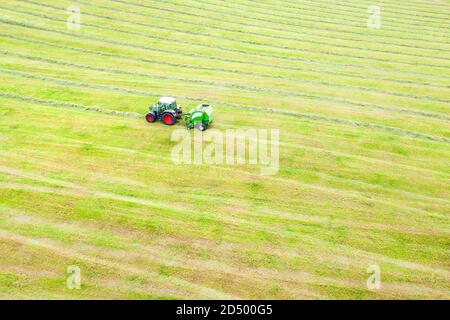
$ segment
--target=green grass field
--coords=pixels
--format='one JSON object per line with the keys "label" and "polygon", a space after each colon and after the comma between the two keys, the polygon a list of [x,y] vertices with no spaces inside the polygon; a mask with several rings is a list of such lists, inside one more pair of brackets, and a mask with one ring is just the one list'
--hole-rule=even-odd
{"label": "green grass field", "polygon": [[[414,1],[322,0],[233,0],[120,0],[72,1],[2,0],[0,10],[0,299],[434,299],[450,299],[450,0]],[[280,170],[275,176],[262,176],[257,165],[175,165],[171,160],[171,132],[183,124],[172,127],[146,123],[142,116],[150,105],[163,95],[175,96],[186,111],[203,100],[214,104],[216,115],[215,129],[280,129]],[[70,290],[66,285],[68,266],[78,266],[81,271],[81,289]],[[381,30],[367,28],[369,5],[381,5]],[[81,8],[81,30],[69,30],[67,7],[75,5]],[[368,290],[369,265],[381,267],[381,290]]]}

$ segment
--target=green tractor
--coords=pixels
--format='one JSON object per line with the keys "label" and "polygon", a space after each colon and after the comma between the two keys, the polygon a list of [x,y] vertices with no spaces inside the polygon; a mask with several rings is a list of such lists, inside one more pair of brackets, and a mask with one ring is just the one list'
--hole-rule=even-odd
{"label": "green tractor", "polygon": [[174,125],[181,118],[183,111],[181,107],[177,103],[175,98],[167,97],[162,97],[156,104],[150,107],[148,112],[145,117],[148,123],[153,123],[157,120],[161,121],[167,125]]}
{"label": "green tractor", "polygon": [[185,119],[188,130],[189,129],[197,128],[198,130],[202,131],[206,130],[209,125],[213,122],[214,115],[213,111],[213,107],[207,104],[201,104],[193,109],[187,114],[185,115]]}

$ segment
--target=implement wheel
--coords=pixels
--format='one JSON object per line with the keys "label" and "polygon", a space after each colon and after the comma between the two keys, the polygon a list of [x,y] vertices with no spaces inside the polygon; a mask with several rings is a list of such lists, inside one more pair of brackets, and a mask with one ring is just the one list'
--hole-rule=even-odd
{"label": "implement wheel", "polygon": [[200,122],[199,122],[194,125],[195,127],[196,128],[201,131],[205,131],[207,127],[204,123]]}

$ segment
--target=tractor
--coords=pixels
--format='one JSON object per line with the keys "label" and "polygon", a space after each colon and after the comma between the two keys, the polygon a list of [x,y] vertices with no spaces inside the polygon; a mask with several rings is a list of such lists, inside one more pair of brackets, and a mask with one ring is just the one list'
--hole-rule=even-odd
{"label": "tractor", "polygon": [[183,111],[181,107],[177,103],[175,98],[167,97],[162,97],[156,104],[150,107],[148,112],[145,117],[148,123],[153,123],[157,120],[163,121],[162,122],[167,125],[174,125],[181,118]]}
{"label": "tractor", "polygon": [[209,125],[213,122],[213,107],[207,104],[201,104],[193,109],[187,114],[185,114],[185,119],[188,130],[189,129],[197,128],[198,130],[202,131],[206,130]]}

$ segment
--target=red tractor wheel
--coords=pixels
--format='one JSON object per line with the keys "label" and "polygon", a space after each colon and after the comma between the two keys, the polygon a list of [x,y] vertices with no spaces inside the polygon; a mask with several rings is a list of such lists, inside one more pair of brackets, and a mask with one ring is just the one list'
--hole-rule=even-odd
{"label": "red tractor wheel", "polygon": [[146,121],[150,123],[152,123],[156,121],[156,115],[153,113],[148,113],[146,116]]}
{"label": "red tractor wheel", "polygon": [[164,113],[162,117],[163,122],[167,125],[174,125],[176,122],[176,118],[173,114],[169,113]]}

